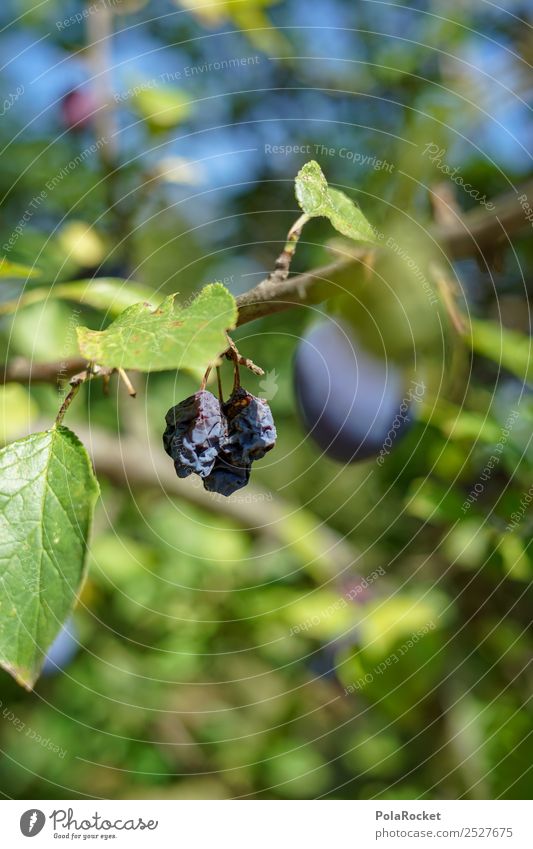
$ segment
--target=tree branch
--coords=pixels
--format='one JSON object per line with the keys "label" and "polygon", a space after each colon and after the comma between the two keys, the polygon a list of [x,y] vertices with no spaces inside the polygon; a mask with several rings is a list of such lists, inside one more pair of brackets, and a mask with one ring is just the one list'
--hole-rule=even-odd
{"label": "tree branch", "polygon": [[351,257],[331,264],[324,267],[289,278],[282,282],[273,281],[268,277],[251,290],[237,297],[238,317],[238,326],[249,322],[261,317],[289,309],[297,305],[320,303],[338,292],[338,285],[332,280],[358,260]]}
{"label": "tree branch", "polygon": [[[437,243],[450,260],[480,256],[485,251],[490,255],[512,235],[531,225],[518,199],[520,194],[533,198],[533,180],[508,194],[494,200],[494,210],[478,209],[472,210],[461,216],[452,209],[446,222],[430,229],[429,234]],[[239,312],[238,326],[298,306],[317,304],[339,292],[339,279],[358,259],[352,256],[344,258],[320,268],[282,280],[268,276],[256,286],[236,299]],[[27,360],[17,359],[0,368],[0,382],[54,382],[60,378],[65,378],[84,368],[85,362],[81,357],[58,363],[31,363]]]}
{"label": "tree branch", "polygon": [[[496,247],[503,245],[510,236],[530,226],[518,198],[520,194],[533,198],[533,180],[509,193],[493,201],[494,210],[474,209],[461,216],[451,208],[446,222],[429,229],[429,235],[440,247],[450,260],[481,256],[485,250],[491,255]],[[334,280],[358,260],[353,257],[340,260],[317,270],[298,275],[281,282],[272,281],[269,276],[255,287],[237,298],[239,312],[238,325],[303,304],[316,304],[339,292],[339,286]]]}
{"label": "tree branch", "polygon": [[72,358],[62,361],[44,363],[32,362],[22,357],[16,357],[8,363],[0,366],[0,384],[11,382],[53,383],[66,380],[75,373],[84,369],[87,364],[87,360],[80,357]]}
{"label": "tree branch", "polygon": [[497,197],[492,201],[494,210],[480,208],[472,209],[461,217],[457,216],[456,221],[435,229],[432,234],[449,258],[455,260],[480,255],[487,249],[491,254],[495,247],[506,244],[510,236],[531,226],[524,210],[518,198],[523,195],[533,199],[533,179],[510,193]]}

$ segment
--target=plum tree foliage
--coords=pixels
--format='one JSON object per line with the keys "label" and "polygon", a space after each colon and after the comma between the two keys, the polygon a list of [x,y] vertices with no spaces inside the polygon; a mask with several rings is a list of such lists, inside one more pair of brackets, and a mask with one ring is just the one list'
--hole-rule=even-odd
{"label": "plum tree foliage", "polygon": [[[248,483],[252,465],[275,446],[276,428],[267,400],[255,397],[239,384],[239,366],[254,368],[253,363],[240,355],[228,334],[236,327],[239,314],[234,296],[220,282],[205,286],[189,304],[178,305],[173,295],[154,307],[144,301],[131,304],[131,286],[126,297],[121,291],[121,281],[94,280],[93,297],[116,318],[103,330],[77,328],[80,355],[88,362],[86,370],[71,380],[71,387],[51,428],[7,445],[0,453],[0,529],[4,545],[0,576],[0,664],[28,689],[34,685],[49,651],[70,614],[84,580],[91,523],[99,488],[86,450],[75,434],[63,425],[63,419],[80,386],[91,379],[107,378],[116,371],[129,384],[125,369],[141,371],[179,370],[205,376],[199,391],[168,410],[163,446],[173,460],[178,476],[200,475],[206,489],[227,496]],[[339,324],[333,313],[329,320],[312,328],[300,344],[295,363],[296,394],[306,429],[325,453],[343,463],[377,454],[401,407],[404,389],[402,375],[393,364],[384,363],[364,350],[350,324]],[[330,188],[317,162],[308,162],[296,176],[296,197],[303,213],[291,231],[278,269],[266,283],[275,302],[277,284],[288,276],[290,262],[303,226],[312,218],[327,217],[337,232],[357,242],[360,248],[371,252],[377,243],[376,232],[358,206],[338,189]],[[220,364],[222,356],[234,361],[235,387],[227,402],[205,388],[208,372]],[[80,282],[58,285],[56,296],[82,300],[83,286]],[[0,274],[28,277],[28,269],[2,260]],[[488,346],[481,326],[476,328],[476,342],[483,350]],[[32,299],[40,296],[36,285]],[[408,423],[405,414],[401,429]]]}

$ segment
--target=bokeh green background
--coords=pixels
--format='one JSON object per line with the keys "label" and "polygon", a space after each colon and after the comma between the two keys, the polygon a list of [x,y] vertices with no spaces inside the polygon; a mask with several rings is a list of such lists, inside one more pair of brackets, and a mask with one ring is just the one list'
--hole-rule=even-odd
{"label": "bokeh green background", "polygon": [[[264,367],[279,435],[278,447],[254,471],[252,486],[226,501],[157,475],[168,464],[159,443],[165,412],[198,385],[184,374],[133,375],[139,397],[133,402],[114,383],[107,399],[95,382],[68,412],[68,423],[96,453],[102,496],[97,509],[88,580],[74,616],[80,648],[66,668],[25,693],[3,672],[0,681],[0,793],[9,798],[207,798],[527,798],[531,785],[530,711],[531,510],[511,532],[505,529],[531,486],[533,401],[520,366],[502,369],[499,345],[489,357],[472,356],[441,310],[430,310],[394,269],[383,286],[364,287],[355,276],[349,317],[364,338],[370,314],[388,353],[425,380],[428,389],[412,429],[380,466],[374,461],[344,466],[327,459],[305,435],[297,416],[290,364],[300,336],[327,307],[300,307],[243,327],[235,334],[242,351]],[[27,211],[32,211],[6,257],[42,270],[38,279],[1,279],[0,342],[5,360],[59,361],[75,354],[75,324],[99,327],[109,321],[109,297],[89,305],[58,297],[62,283],[112,275],[155,295],[178,291],[183,300],[215,278],[239,295],[269,272],[296,213],[293,176],[307,159],[317,158],[332,184],[345,188],[382,232],[408,228],[412,252],[434,216],[428,190],[447,178],[423,150],[431,143],[444,150],[442,158],[488,198],[510,190],[530,176],[532,39],[527,4],[508,3],[505,12],[483,2],[389,4],[335,0],[205,4],[134,0],[103,4],[5,2],[0,41],[6,60],[0,79],[4,103],[0,134],[0,244],[6,245]],[[455,264],[461,310],[529,337],[531,238],[527,226],[482,261],[473,255]],[[1,436],[5,443],[52,421],[60,398],[54,385],[9,383],[0,390]],[[319,267],[343,250],[324,221],[307,228],[293,270]],[[498,445],[512,410],[518,411],[495,469],[468,510],[461,509]],[[84,125],[72,130],[63,96],[78,88]],[[103,50],[86,49],[104,19],[113,31]],[[477,202],[449,180],[460,210],[474,209]],[[112,93],[110,109],[98,109],[101,83]],[[310,146],[310,153],[270,152],[275,146]],[[96,145],[104,128],[113,130],[113,142]],[[249,375],[247,387],[261,395],[260,379]],[[502,337],[507,353],[517,340]],[[401,335],[411,328],[415,346]]]}

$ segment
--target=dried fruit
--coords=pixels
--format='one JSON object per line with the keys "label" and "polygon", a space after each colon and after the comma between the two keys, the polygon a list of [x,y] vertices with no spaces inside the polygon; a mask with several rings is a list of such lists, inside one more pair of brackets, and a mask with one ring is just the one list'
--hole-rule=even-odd
{"label": "dried fruit", "polygon": [[210,474],[204,480],[204,488],[208,491],[218,493],[227,497],[248,484],[251,470],[251,462],[244,463],[240,465],[232,462],[231,458],[221,454],[217,459]]}
{"label": "dried fruit", "polygon": [[240,386],[233,393],[227,402],[222,406],[228,421],[228,438],[223,447],[224,453],[230,456],[233,462],[240,464],[254,461],[262,458],[270,450],[274,447],[277,434],[270,408],[266,401],[250,394]]}
{"label": "dried fruit", "polygon": [[217,398],[206,390],[200,390],[169,410],[166,416],[167,427],[163,436],[164,450],[172,457],[178,477],[183,478],[195,473],[204,478],[210,474],[221,447],[226,438],[226,421]]}
{"label": "dried fruit", "polygon": [[233,393],[227,402],[222,404],[207,390],[201,390],[169,410],[166,416],[167,427],[163,436],[163,443],[166,451],[173,459],[177,476],[183,478],[195,473],[203,478],[205,490],[228,496],[249,483],[252,462],[263,457],[275,444],[276,432],[271,411],[265,400],[257,398],[239,386]]}

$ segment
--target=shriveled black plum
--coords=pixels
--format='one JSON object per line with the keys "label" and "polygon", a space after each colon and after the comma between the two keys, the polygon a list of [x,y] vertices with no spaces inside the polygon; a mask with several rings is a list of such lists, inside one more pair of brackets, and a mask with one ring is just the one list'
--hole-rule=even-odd
{"label": "shriveled black plum", "polygon": [[254,461],[262,458],[274,447],[277,435],[271,411],[267,402],[250,394],[244,388],[238,387],[222,407],[228,422],[228,439],[224,446],[224,453],[229,455],[233,461],[239,464]]}
{"label": "shriveled black plum", "polygon": [[184,478],[195,472],[203,478],[210,474],[222,444],[226,437],[226,421],[217,398],[207,390],[200,390],[169,410],[166,416],[166,428],[163,438],[164,450],[173,458],[177,477]]}
{"label": "shriveled black plum", "polygon": [[211,472],[203,481],[204,488],[208,491],[217,493],[227,497],[248,484],[250,478],[251,468],[251,461],[245,461],[239,464],[232,461],[229,456],[220,455],[215,462]]}

